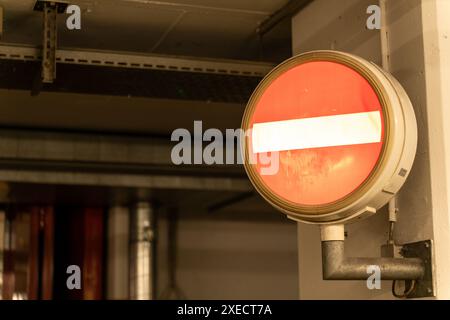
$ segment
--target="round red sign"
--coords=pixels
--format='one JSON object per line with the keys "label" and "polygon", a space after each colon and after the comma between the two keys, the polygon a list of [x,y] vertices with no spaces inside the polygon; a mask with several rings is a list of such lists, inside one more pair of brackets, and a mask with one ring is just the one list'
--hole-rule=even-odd
{"label": "round red sign", "polygon": [[[262,182],[277,195],[289,201],[305,205],[321,205],[336,201],[348,195],[361,185],[369,175],[377,163],[381,151],[383,136],[383,116],[381,106],[377,96],[368,81],[355,71],[346,66],[333,62],[316,61],[303,64],[284,72],[274,79],[261,96],[250,118],[249,126],[254,131],[250,137],[254,153],[269,152],[279,152],[279,168],[275,174],[261,175]],[[261,173],[261,167],[265,166],[255,154],[257,171]],[[293,140],[288,146],[285,140]]]}
{"label": "round red sign", "polygon": [[[255,187],[267,198],[271,198],[275,205],[308,208],[313,214],[315,209],[336,204],[351,195],[365,183],[376,168],[382,154],[385,137],[385,114],[377,92],[367,78],[349,64],[333,60],[312,59],[283,65],[267,76],[257,89],[251,99],[244,115],[243,128],[247,132],[244,147],[247,159],[254,159],[246,164],[246,169]],[[264,170],[266,167],[276,165],[275,170]]]}

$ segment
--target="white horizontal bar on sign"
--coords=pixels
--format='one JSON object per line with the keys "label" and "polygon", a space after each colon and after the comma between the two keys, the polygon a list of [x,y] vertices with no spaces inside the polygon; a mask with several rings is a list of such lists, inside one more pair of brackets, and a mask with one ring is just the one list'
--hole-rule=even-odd
{"label": "white horizontal bar on sign", "polygon": [[379,110],[378,111],[368,112],[298,119],[261,123],[255,123],[252,130],[252,142],[253,152],[257,153],[327,147],[376,143],[381,141],[381,118]]}

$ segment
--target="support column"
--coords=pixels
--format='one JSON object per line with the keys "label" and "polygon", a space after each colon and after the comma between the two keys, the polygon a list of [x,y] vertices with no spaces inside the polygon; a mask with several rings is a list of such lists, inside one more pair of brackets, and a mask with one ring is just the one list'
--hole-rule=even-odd
{"label": "support column", "polygon": [[107,261],[107,299],[112,300],[124,300],[129,299],[129,234],[130,230],[129,227],[130,213],[128,208],[119,206],[115,206],[110,209],[108,215],[108,239],[107,244],[108,248]]}
{"label": "support column", "polygon": [[41,79],[43,83],[52,83],[56,77],[56,60],[57,38],[57,17],[58,13],[64,13],[69,3],[65,0],[36,0],[34,7],[34,11],[43,11],[43,42]]}
{"label": "support column", "polygon": [[431,184],[431,199],[424,198],[424,194],[419,193],[415,194],[415,198],[432,203],[432,225],[435,248],[435,260],[437,299],[450,299],[450,174],[450,92],[449,88],[450,78],[450,2],[446,0],[422,0],[422,20],[424,55],[424,75],[426,82],[426,111],[423,115],[428,122],[428,143]]}
{"label": "support column", "polygon": [[56,58],[57,36],[57,3],[51,2],[45,2],[43,10],[43,44],[42,67],[42,81],[45,83],[52,83],[56,77]]}
{"label": "support column", "polygon": [[133,209],[130,222],[131,226],[130,239],[130,298],[134,300],[151,300],[156,299],[155,266],[156,252],[155,244],[156,220],[155,209],[152,204],[145,202],[140,202]]}

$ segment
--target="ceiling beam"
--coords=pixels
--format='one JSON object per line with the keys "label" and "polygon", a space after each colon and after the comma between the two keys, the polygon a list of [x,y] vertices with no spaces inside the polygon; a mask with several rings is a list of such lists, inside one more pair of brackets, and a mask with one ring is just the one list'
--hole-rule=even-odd
{"label": "ceiling beam", "polygon": [[247,178],[241,165],[214,166],[203,164],[195,165],[174,165],[171,159],[171,154],[173,143],[168,139],[141,137],[52,132],[48,131],[28,131],[0,129],[0,181],[20,183],[31,183],[69,185],[81,185],[136,188],[203,190],[246,192],[251,190],[251,185]]}

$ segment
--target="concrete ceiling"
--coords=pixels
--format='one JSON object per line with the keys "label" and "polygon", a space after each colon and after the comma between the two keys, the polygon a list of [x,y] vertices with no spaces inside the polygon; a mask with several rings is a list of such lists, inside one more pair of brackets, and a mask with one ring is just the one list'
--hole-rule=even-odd
{"label": "concrete ceiling", "polygon": [[[285,57],[290,46],[290,23],[285,23],[263,37],[262,44],[254,32],[260,23],[288,2],[288,0],[186,0],[162,1],[139,0],[72,0],[71,3],[79,5],[82,10],[82,30],[68,30],[65,26],[66,13],[59,15],[59,42],[60,46],[164,54],[245,59],[256,59],[262,57],[266,60],[278,60]],[[4,9],[5,22],[2,42],[25,43],[37,45],[41,44],[41,13],[32,11],[35,0],[0,0],[0,4]]]}
{"label": "concrete ceiling", "polygon": [[[65,26],[66,13],[59,15],[58,43],[60,47],[83,48],[91,49],[219,58],[280,61],[289,55],[290,47],[290,22],[283,24],[264,36],[263,45],[265,54],[261,56],[261,44],[255,32],[258,25],[277,10],[286,4],[289,0],[187,0],[161,1],[139,0],[70,0],[82,8],[82,30],[68,30]],[[1,89],[0,100],[4,102],[0,112],[0,122],[1,126],[124,132],[142,132],[168,135],[175,128],[183,127],[191,128],[194,120],[203,120],[205,125],[218,128],[239,128],[244,105],[230,104],[202,104],[125,97],[113,97],[105,95],[43,93],[38,97],[31,97],[29,91]],[[42,12],[32,11],[36,0],[0,0],[0,5],[4,10],[4,26],[1,42],[41,46]]]}

